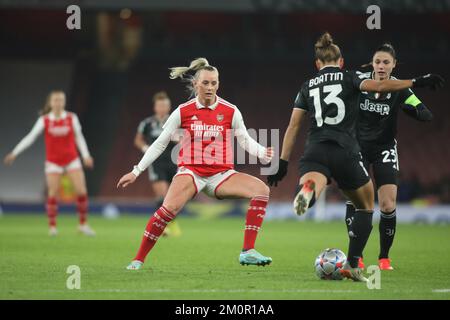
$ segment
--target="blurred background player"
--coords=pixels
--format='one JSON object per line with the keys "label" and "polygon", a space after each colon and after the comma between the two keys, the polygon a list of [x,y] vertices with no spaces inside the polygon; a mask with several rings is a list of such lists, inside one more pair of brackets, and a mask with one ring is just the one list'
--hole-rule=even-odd
{"label": "blurred background player", "polygon": [[442,84],[442,79],[436,75],[429,75],[411,80],[389,80],[379,81],[370,79],[370,75],[342,70],[343,60],[340,50],[329,33],[324,33],[315,44],[316,67],[319,71],[317,75],[303,84],[295,100],[290,122],[284,137],[278,172],[268,177],[269,185],[276,185],[287,173],[288,160],[292,152],[302,119],[309,110],[311,125],[303,155],[300,161],[300,189],[294,200],[294,211],[299,215],[304,214],[308,208],[312,206],[325,186],[334,178],[346,197],[351,200],[355,207],[348,252],[348,259],[341,272],[346,277],[358,281],[367,281],[358,265],[359,260],[372,230],[372,219],[374,207],[374,196],[373,185],[367,172],[363,165],[360,151],[356,137],[356,126],[358,114],[358,99],[360,91],[388,92],[401,90],[412,87],[434,86]]}
{"label": "blurred background player", "polygon": [[[379,266],[381,270],[393,270],[389,257],[389,251],[392,245],[396,230],[396,205],[399,165],[396,136],[397,130],[397,116],[399,108],[410,116],[419,121],[432,121],[432,114],[414,93],[411,89],[405,89],[397,92],[362,92],[359,99],[359,117],[357,134],[365,166],[368,171],[372,166],[374,181],[377,189],[380,214],[379,232],[380,236]],[[391,74],[397,63],[396,52],[392,45],[386,43],[377,48],[368,66],[373,66],[373,71],[367,74],[374,80],[396,79]],[[350,232],[355,208],[351,202],[347,202],[346,223],[349,232]],[[361,257],[359,264],[361,268],[365,268]]]}
{"label": "blurred background player", "polygon": [[[256,238],[262,224],[269,199],[270,189],[258,178],[234,170],[233,143],[234,134],[242,148],[265,162],[270,162],[274,149],[264,147],[251,138],[247,131],[242,116],[238,108],[216,95],[219,85],[219,71],[204,58],[199,58],[191,62],[190,67],[179,67],[171,68],[171,79],[181,78],[188,81],[188,87],[195,98],[179,106],[170,116],[164,126],[164,130],[148,149],[140,162],[131,172],[123,176],[116,187],[125,187],[134,182],[139,175],[160,156],[170,142],[172,134],[181,128],[185,131],[178,160],[178,171],[171,183],[162,205],[149,220],[138,253],[126,269],[135,270],[141,268],[146,256],[153,247],[168,223],[173,220],[188,201],[201,191],[212,197],[220,199],[233,198],[243,198],[250,199],[250,204],[247,212],[243,247],[238,261],[243,265],[266,265],[271,263],[272,259],[261,254],[254,249]],[[191,71],[195,72],[194,76],[186,75]]]}
{"label": "blurred background player", "polygon": [[[166,92],[162,91],[156,93],[153,97],[153,107],[154,115],[143,120],[139,124],[135,138],[135,146],[144,153],[155,140],[156,140],[163,130],[163,126],[170,114],[171,106],[171,102],[169,97]],[[168,190],[170,182],[177,171],[177,165],[172,161],[171,156],[172,149],[176,145],[174,141],[170,141],[167,147],[161,155],[148,168],[149,179],[151,182],[154,193],[158,199],[156,204],[157,208],[161,207],[165,196]],[[163,236],[179,236],[181,231],[176,221],[172,221],[164,231]]]}
{"label": "blurred background player", "polygon": [[88,168],[93,168],[94,163],[89,151],[77,116],[72,112],[65,111],[66,99],[65,92],[58,90],[50,92],[47,97],[45,105],[41,111],[38,119],[32,129],[4,159],[5,164],[12,165],[18,155],[32,145],[40,134],[44,132],[45,138],[46,153],[45,172],[48,192],[48,196],[46,206],[49,225],[49,236],[57,236],[56,219],[58,212],[58,207],[56,195],[60,186],[62,176],[65,172],[72,182],[77,195],[76,205],[79,216],[79,222],[78,231],[89,236],[94,236],[95,232],[90,227],[87,223],[88,205],[87,191],[85,178],[80,159],[77,150],[77,146],[82,155],[84,165]]}

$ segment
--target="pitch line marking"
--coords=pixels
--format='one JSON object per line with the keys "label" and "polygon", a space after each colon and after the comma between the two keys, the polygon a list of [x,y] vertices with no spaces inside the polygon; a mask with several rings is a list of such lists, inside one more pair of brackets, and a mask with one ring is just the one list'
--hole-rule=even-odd
{"label": "pitch line marking", "polygon": [[[282,290],[260,289],[251,289],[247,290],[243,289],[174,289],[146,289],[140,290],[118,289],[96,289],[88,290],[81,289],[76,291],[82,293],[359,293],[364,291],[354,290],[338,290],[316,289],[290,289]],[[67,290],[19,290],[6,290],[9,292],[30,292],[49,293],[64,293],[69,291]]]}
{"label": "pitch line marking", "polygon": [[[365,293],[369,290],[342,290],[312,289],[287,289],[283,290],[263,289],[251,289],[247,290],[243,289],[144,289],[140,290],[126,289],[82,289],[76,291],[80,293],[196,293],[200,294],[209,293]],[[0,290],[0,292],[39,293],[65,293],[69,290],[51,290],[53,289],[45,290],[34,290],[13,289],[9,290]],[[450,293],[450,289],[444,288],[446,289],[432,289],[431,293]],[[391,292],[400,292],[417,293],[416,291],[406,290],[394,290]]]}
{"label": "pitch line marking", "polygon": [[435,293],[450,293],[450,289],[433,289],[432,292]]}

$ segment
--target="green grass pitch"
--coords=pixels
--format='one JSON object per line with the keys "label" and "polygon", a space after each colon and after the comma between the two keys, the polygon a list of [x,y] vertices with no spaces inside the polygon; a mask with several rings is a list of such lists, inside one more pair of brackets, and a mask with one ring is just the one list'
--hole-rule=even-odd
{"label": "green grass pitch", "polygon": [[[344,222],[322,223],[287,221],[265,221],[257,242],[257,249],[273,258],[273,264],[265,267],[243,266],[238,265],[238,255],[242,244],[244,218],[230,218],[206,220],[180,217],[179,222],[184,233],[178,238],[161,238],[147,259],[144,270],[136,272],[126,271],[125,267],[136,252],[148,217],[124,215],[115,221],[93,216],[89,222],[97,232],[95,239],[76,234],[77,219],[75,215],[63,215],[59,217],[59,235],[55,238],[47,237],[46,217],[34,215],[5,215],[0,218],[0,299],[276,299],[450,299],[450,226],[399,225],[391,255],[395,271],[381,272],[381,290],[369,290],[365,284],[348,281],[325,281],[317,279],[313,271],[313,263],[317,254],[326,247],[337,247],[347,252],[347,238]],[[378,251],[378,225],[375,225],[365,253],[366,265],[376,264]],[[81,270],[81,289],[70,290],[66,288],[67,270],[68,265],[78,265]]]}

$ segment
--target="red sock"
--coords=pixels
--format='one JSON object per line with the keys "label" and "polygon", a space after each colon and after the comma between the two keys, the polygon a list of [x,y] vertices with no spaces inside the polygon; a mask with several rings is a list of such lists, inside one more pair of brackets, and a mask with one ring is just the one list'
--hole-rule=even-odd
{"label": "red sock", "polygon": [[246,251],[254,248],[257,235],[261,227],[264,217],[269,198],[268,196],[256,196],[251,199],[249,208],[247,212],[245,229],[243,250]]}
{"label": "red sock", "polygon": [[56,227],[56,219],[58,212],[58,208],[57,201],[55,197],[48,197],[46,205],[47,214],[50,228],[51,227]]}
{"label": "red sock", "polygon": [[168,223],[175,218],[175,215],[162,206],[161,206],[150,219],[146,227],[139,251],[134,259],[143,262],[151,249],[152,249],[159,237],[163,232]]}
{"label": "red sock", "polygon": [[81,225],[85,224],[87,219],[88,205],[88,200],[87,195],[81,195],[77,197],[77,203],[76,201],[77,210],[79,215],[79,219],[80,225]]}

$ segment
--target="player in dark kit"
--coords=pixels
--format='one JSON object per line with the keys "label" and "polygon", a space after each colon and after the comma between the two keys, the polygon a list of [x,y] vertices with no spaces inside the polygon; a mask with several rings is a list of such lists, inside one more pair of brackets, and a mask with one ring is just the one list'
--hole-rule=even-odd
{"label": "player in dark kit", "polygon": [[[392,245],[396,229],[396,202],[399,166],[396,137],[397,127],[397,114],[400,109],[410,116],[419,121],[431,121],[433,115],[409,88],[396,92],[386,93],[362,92],[359,99],[359,117],[357,134],[365,166],[368,171],[372,167],[374,179],[377,190],[380,209],[380,222],[379,226],[380,240],[379,266],[381,270],[393,270],[389,256],[389,251]],[[369,77],[376,80],[395,79],[391,74],[396,65],[396,53],[391,44],[384,44],[375,51],[370,64],[375,71],[365,74]],[[351,202],[347,202],[346,221],[347,228],[350,233],[355,208]],[[365,268],[361,257],[359,264],[360,268]]]}
{"label": "player in dark kit", "polygon": [[[159,136],[163,130],[163,126],[170,114],[171,108],[171,102],[169,97],[166,92],[162,91],[153,95],[153,107],[154,115],[145,119],[139,124],[135,138],[135,146],[144,153],[149,147]],[[161,207],[164,198],[168,191],[169,185],[177,171],[177,165],[171,160],[171,153],[176,144],[174,141],[170,141],[168,146],[161,155],[148,169],[149,179],[152,183],[152,187],[155,194],[158,199],[156,204],[158,208]],[[173,221],[165,228],[163,236],[177,236],[181,235],[181,231],[177,222]]]}
{"label": "player in dark kit", "polygon": [[312,206],[325,186],[334,178],[342,191],[355,206],[355,210],[350,237],[347,261],[341,271],[342,275],[355,281],[367,281],[358,265],[358,261],[362,254],[372,228],[372,218],[374,206],[374,194],[372,182],[363,164],[356,136],[356,125],[358,114],[358,99],[361,91],[380,92],[393,92],[412,87],[432,87],[442,84],[442,77],[435,75],[428,75],[409,80],[389,80],[379,81],[371,79],[367,74],[342,70],[343,60],[338,46],[334,44],[330,34],[324,33],[315,44],[316,67],[320,70],[317,75],[303,84],[296,98],[289,125],[285,134],[277,173],[268,177],[269,185],[276,185],[287,174],[288,160],[293,149],[301,121],[307,112],[310,112],[311,124],[304,153],[300,161],[300,190],[294,200],[294,211],[299,215],[304,214],[308,208]]}

